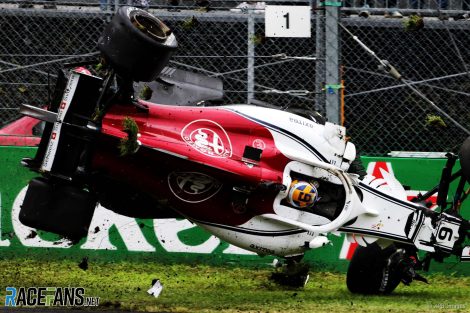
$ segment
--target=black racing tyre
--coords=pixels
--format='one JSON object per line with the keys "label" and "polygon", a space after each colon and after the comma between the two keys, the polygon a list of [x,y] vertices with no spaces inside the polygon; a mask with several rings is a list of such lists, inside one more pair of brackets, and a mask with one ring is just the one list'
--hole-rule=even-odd
{"label": "black racing tyre", "polygon": [[62,235],[73,240],[78,240],[88,235],[88,232],[96,206],[96,197],[90,192],[75,186],[67,185],[69,186],[57,186],[55,198],[53,202],[53,214],[51,214],[55,222],[55,224],[52,231]]}
{"label": "black racing tyre", "polygon": [[53,195],[53,186],[45,179],[41,177],[36,177],[38,178],[34,178],[29,182],[27,191],[19,213],[19,221],[23,224],[30,227],[37,228],[41,225],[41,221],[47,217],[41,216],[45,213],[42,212],[47,212],[49,204]]}
{"label": "black racing tyre", "polygon": [[400,282],[400,274],[395,270],[387,266],[389,257],[397,250],[394,246],[383,249],[374,243],[366,247],[358,246],[349,264],[346,281],[348,289],[353,293],[364,294],[389,294],[397,287]]}
{"label": "black racing tyre", "polygon": [[64,182],[54,182],[42,177],[31,179],[19,215],[20,222],[27,226],[58,234],[74,240],[78,240],[86,236],[89,228],[96,205],[96,199],[94,195],[86,190],[75,186],[64,184]]}
{"label": "black racing tyre", "polygon": [[120,76],[126,79],[137,81],[152,81],[157,78],[161,71],[168,63],[170,57],[177,47],[177,42],[175,37],[167,26],[161,21],[146,11],[133,7],[124,6],[118,10],[111,21],[106,27],[98,42],[98,47],[107,62],[116,72]]}
{"label": "black racing tyre", "polygon": [[470,137],[468,137],[463,143],[459,153],[460,162],[463,173],[469,183],[470,181]]}

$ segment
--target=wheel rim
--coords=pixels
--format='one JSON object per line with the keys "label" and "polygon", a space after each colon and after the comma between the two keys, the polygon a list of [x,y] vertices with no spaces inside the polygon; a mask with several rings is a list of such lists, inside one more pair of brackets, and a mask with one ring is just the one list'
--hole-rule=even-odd
{"label": "wheel rim", "polygon": [[131,17],[131,21],[133,25],[143,33],[151,38],[161,42],[165,41],[167,38],[167,32],[170,31],[168,27],[156,18],[144,15],[137,14]]}

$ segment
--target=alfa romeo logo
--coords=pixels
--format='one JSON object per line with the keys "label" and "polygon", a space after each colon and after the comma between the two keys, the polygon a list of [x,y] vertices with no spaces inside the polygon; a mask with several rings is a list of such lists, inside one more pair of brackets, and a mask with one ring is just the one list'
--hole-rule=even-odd
{"label": "alfa romeo logo", "polygon": [[218,193],[222,186],[223,185],[214,178],[202,173],[194,172],[173,172],[168,175],[168,182],[170,189],[175,196],[181,200],[186,202],[195,203],[206,201]]}
{"label": "alfa romeo logo", "polygon": [[192,122],[185,126],[181,132],[181,136],[184,141],[199,152],[209,157],[222,158],[232,157],[232,147],[228,135],[221,125],[212,121],[201,119]]}

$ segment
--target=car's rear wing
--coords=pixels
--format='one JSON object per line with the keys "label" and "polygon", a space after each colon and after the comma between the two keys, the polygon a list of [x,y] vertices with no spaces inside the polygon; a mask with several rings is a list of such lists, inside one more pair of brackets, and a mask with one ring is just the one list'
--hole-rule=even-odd
{"label": "car's rear wing", "polygon": [[87,156],[88,146],[90,142],[99,131],[100,124],[93,119],[100,94],[100,89],[103,83],[102,79],[94,76],[72,71],[67,81],[64,74],[60,75],[56,87],[54,99],[50,106],[47,110],[25,104],[21,105],[20,113],[42,120],[47,122],[37,153],[33,160],[25,160],[25,165],[36,171],[53,175],[69,180],[80,171],[80,167],[87,167]]}

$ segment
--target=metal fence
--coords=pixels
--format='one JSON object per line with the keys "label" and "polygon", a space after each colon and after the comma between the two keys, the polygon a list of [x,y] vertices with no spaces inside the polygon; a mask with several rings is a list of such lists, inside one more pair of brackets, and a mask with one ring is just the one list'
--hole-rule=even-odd
{"label": "metal fence", "polygon": [[[377,69],[377,62],[355,41],[338,26],[339,10],[318,6],[312,15],[312,38],[266,38],[264,32],[264,17],[262,10],[240,9],[233,10],[240,2],[223,1],[212,3],[209,12],[203,2],[180,2],[178,6],[151,1],[149,11],[164,20],[173,30],[179,42],[179,49],[169,65],[221,78],[224,84],[225,96],[224,103],[245,103],[255,100],[264,101],[280,107],[301,106],[317,110],[334,120],[343,119],[353,140],[363,154],[375,155],[384,154],[392,150],[443,151],[454,149],[466,136],[465,132],[404,86]],[[56,72],[63,62],[78,61],[96,52],[96,44],[103,27],[112,18],[113,1],[105,1],[105,10],[96,2],[82,0],[71,3],[56,2],[56,9],[43,9],[44,2],[33,2],[33,7],[22,2],[9,1],[0,3],[0,39],[0,126],[18,118],[18,103],[42,105],[48,101]],[[341,19],[342,24],[360,38],[383,59],[387,59],[398,68],[407,79],[417,82],[416,86],[454,119],[466,128],[470,128],[469,88],[467,64],[470,57],[467,52],[470,23],[465,20],[453,21],[424,18],[424,28],[418,31],[407,31],[402,19],[386,19],[379,15],[364,19],[355,15],[361,10],[357,7],[350,17]],[[344,81],[344,89],[337,89],[339,81],[340,75]],[[196,3],[198,7],[187,7]],[[300,1],[295,4],[308,4]]]}
{"label": "metal fence", "polygon": [[[354,142],[359,142],[361,150],[376,154],[394,150],[399,151],[455,151],[469,134],[470,124],[470,79],[469,64],[470,60],[469,41],[470,22],[464,21],[442,21],[435,19],[424,20],[424,28],[413,31],[407,29],[401,20],[387,19],[379,19],[367,22],[359,19],[346,20],[342,22],[382,59],[386,59],[400,71],[406,81],[400,82],[378,69],[378,62],[373,58],[348,34],[342,33],[342,62],[345,81],[345,110],[346,124]],[[435,105],[449,115],[450,119],[441,114],[437,109],[414,93],[405,83],[410,83],[435,103]],[[466,131],[456,124],[461,124]]]}
{"label": "metal fence", "polygon": [[[303,38],[299,39],[283,38],[272,39],[264,37],[264,19],[262,14],[248,14],[226,11],[217,11],[203,12],[192,10],[182,10],[178,12],[157,9],[149,11],[160,17],[174,32],[178,40],[179,48],[169,65],[223,79],[226,103],[245,103],[253,98],[281,106],[302,102],[311,107],[314,103],[314,93],[302,92],[300,96],[298,90],[315,90],[315,62],[311,59],[315,54],[315,38]],[[111,16],[112,12],[102,12],[96,7],[94,11],[64,10],[13,9],[0,11],[0,35],[5,39],[0,49],[0,61],[2,65],[0,75],[2,102],[1,120],[4,124],[17,116],[16,108],[21,101],[41,105],[47,98],[47,89],[48,81],[52,81],[53,75],[64,61],[78,61],[80,57],[97,51],[96,43],[103,28]],[[294,58],[306,56],[305,59]]]}

